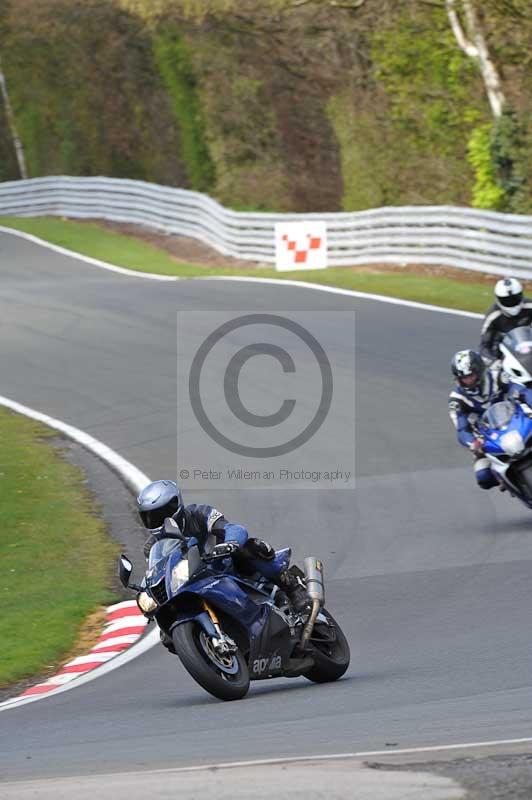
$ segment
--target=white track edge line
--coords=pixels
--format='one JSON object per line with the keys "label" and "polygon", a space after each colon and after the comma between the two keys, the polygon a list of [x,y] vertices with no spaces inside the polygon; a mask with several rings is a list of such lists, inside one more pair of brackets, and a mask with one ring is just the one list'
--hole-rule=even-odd
{"label": "white track edge line", "polygon": [[59,253],[99,268],[130,277],[170,282],[198,280],[247,282],[278,286],[288,286],[319,291],[361,299],[369,300],[423,310],[477,319],[483,319],[484,315],[472,312],[397,298],[391,296],[368,293],[304,281],[285,279],[264,278],[249,276],[199,276],[195,278],[182,278],[178,276],[169,276],[147,273],[113,265],[108,263],[53,244],[36,236],[0,225],[0,233],[11,234]]}
{"label": "white track edge line", "polygon": [[128,276],[168,282],[182,280],[179,276],[174,276],[158,275],[154,273],[147,273],[118,266],[100,260],[54,244],[34,235],[12,228],[0,226],[0,233],[10,234],[47,248],[62,255],[68,256],[106,270]]}
{"label": "white track edge line", "polygon": [[310,762],[347,759],[362,759],[367,757],[418,754],[430,752],[459,750],[460,749],[531,743],[532,737],[525,738],[489,741],[483,742],[474,742],[432,746],[368,751],[357,751],[342,753],[260,759],[245,761],[226,762],[187,766],[157,770],[149,770],[149,773],[176,773],[218,769],[229,769],[242,767],[263,766],[290,763]]}
{"label": "white track edge line", "polygon": [[245,276],[199,276],[191,280],[206,281],[210,280],[217,281],[228,281],[247,282],[280,286],[288,286],[313,290],[360,299],[364,299],[412,308],[424,311],[431,311],[476,319],[484,319],[484,314],[423,303],[384,295],[369,293],[299,280],[280,279]]}
{"label": "white track edge line", "polygon": [[34,420],[41,422],[51,428],[59,431],[71,439],[77,442],[102,460],[116,472],[133,492],[137,492],[151,480],[136,467],[105,444],[81,430],[73,426],[19,403],[4,396],[0,395],[0,405]]}
{"label": "white track edge line", "polygon": [[1,785],[7,786],[22,783],[26,784],[76,780],[88,780],[106,778],[118,778],[122,776],[141,775],[154,775],[175,774],[216,770],[225,770],[263,766],[269,766],[327,761],[363,759],[376,756],[413,755],[421,753],[456,750],[471,748],[480,748],[493,746],[523,744],[532,742],[532,737],[523,738],[447,745],[370,751],[356,751],[343,753],[271,758],[242,761],[212,763],[169,768],[141,770],[124,772],[114,772],[89,775],[78,775],[56,776],[17,781],[7,781]]}
{"label": "white track edge line", "polygon": [[[57,430],[69,438],[79,443],[86,449],[103,461],[120,476],[130,490],[137,494],[151,479],[132,464],[109,447],[90,435],[73,426],[0,395],[0,405],[15,412],[44,424],[53,429]],[[82,675],[73,682],[44,694],[25,697],[16,697],[0,703],[0,711],[5,710],[49,697],[74,688],[96,678],[121,666],[149,649],[159,641],[158,632],[154,630],[130,648],[114,658],[98,667]]]}

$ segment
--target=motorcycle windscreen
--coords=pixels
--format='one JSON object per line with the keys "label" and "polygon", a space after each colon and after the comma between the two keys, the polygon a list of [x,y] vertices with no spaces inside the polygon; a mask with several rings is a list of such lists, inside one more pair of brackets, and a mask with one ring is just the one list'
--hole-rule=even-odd
{"label": "motorcycle windscreen", "polygon": [[159,562],[165,559],[175,550],[181,548],[181,542],[175,539],[165,538],[156,542],[152,547],[149,554],[148,569],[152,568]]}
{"label": "motorcycle windscreen", "polygon": [[482,423],[488,427],[501,430],[507,427],[513,416],[515,411],[515,407],[513,402],[506,400],[494,404],[483,414]]}
{"label": "motorcycle windscreen", "polygon": [[528,326],[520,326],[507,334],[503,339],[503,343],[529,374],[532,375],[532,327]]}

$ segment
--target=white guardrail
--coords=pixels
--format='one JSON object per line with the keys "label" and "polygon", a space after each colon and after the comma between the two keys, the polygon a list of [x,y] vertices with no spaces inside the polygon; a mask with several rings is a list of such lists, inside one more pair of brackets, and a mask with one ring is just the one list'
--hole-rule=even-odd
{"label": "white guardrail", "polygon": [[41,178],[0,183],[0,215],[32,216],[51,215],[78,218],[101,218],[114,221],[140,224],[169,233],[195,238],[224,254],[243,259],[275,264],[275,223],[325,221],[327,230],[327,266],[341,266],[378,263],[439,265],[532,278],[532,217],[448,206],[389,207],[359,212],[302,214],[232,212],[204,194],[135,180],[86,177],[49,176]]}

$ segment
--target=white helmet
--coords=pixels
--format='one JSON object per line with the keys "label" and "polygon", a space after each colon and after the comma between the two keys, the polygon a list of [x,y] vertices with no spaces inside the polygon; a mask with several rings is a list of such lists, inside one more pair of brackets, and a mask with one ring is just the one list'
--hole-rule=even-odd
{"label": "white helmet", "polygon": [[520,282],[514,278],[506,278],[498,281],[495,287],[495,291],[496,303],[504,315],[510,317],[517,316],[521,310],[523,305],[523,288]]}

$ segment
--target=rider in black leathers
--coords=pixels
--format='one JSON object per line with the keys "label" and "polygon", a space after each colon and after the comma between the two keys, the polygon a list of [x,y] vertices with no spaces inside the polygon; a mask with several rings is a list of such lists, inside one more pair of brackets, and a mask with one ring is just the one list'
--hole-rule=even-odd
{"label": "rider in black leathers", "polygon": [[486,314],[482,327],[481,336],[480,353],[485,362],[489,363],[500,358],[499,345],[505,335],[516,327],[532,325],[532,300],[524,296],[522,285],[517,279],[507,278],[497,282],[495,289],[495,302]]}
{"label": "rider in black leathers", "polygon": [[177,524],[182,534],[188,537],[194,536],[198,539],[200,550],[215,555],[227,553],[232,556],[237,571],[248,575],[258,572],[282,589],[294,610],[300,612],[305,610],[309,604],[309,597],[301,580],[302,572],[295,566],[280,572],[275,560],[275,550],[270,544],[260,539],[249,537],[247,530],[243,526],[228,521],[220,511],[210,505],[184,505],[181,493],[175,482],[167,480],[159,480],[149,484],[142,490],[137,499],[137,506],[143,525],[151,532],[144,546],[144,552],[147,559],[154,543],[167,535],[163,530],[164,520],[171,517]]}

